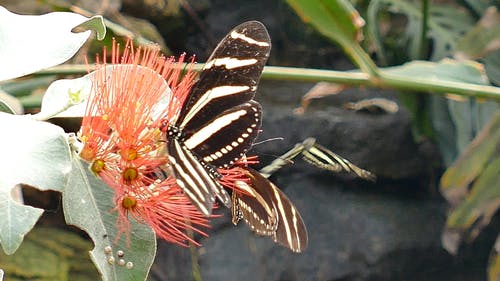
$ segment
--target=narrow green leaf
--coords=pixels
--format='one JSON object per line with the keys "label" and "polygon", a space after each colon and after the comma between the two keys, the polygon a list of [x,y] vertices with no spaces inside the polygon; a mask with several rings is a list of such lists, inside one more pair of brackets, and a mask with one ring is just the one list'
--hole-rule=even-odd
{"label": "narrow green leaf", "polygon": [[[135,281],[146,280],[150,268],[154,260],[156,248],[156,241],[154,233],[149,226],[139,223],[130,217],[130,232],[117,238],[118,231],[116,225],[118,212],[114,211],[113,191],[90,172],[86,163],[75,158],[72,162],[73,168],[66,188],[63,193],[63,206],[66,222],[74,225],[87,232],[93,241],[95,246],[90,253],[91,258],[101,274],[104,281]],[[117,250],[121,250],[125,253],[124,258],[126,262],[130,261],[134,264],[131,269],[118,265],[119,258],[116,254]],[[106,246],[111,246],[114,251],[110,254],[105,252]],[[110,263],[110,257],[114,257],[114,263]],[[127,234],[131,240],[127,244]]]}
{"label": "narrow green leaf", "polygon": [[500,206],[500,190],[499,186],[500,180],[500,157],[496,157],[485,169],[478,177],[471,190],[470,194],[468,194],[464,202],[456,207],[450,214],[446,223],[446,228],[452,230],[457,234],[467,237],[470,240],[474,239],[486,225],[490,222],[491,218]]}
{"label": "narrow green leaf", "polygon": [[487,165],[490,166],[493,164],[488,164],[491,160],[491,158],[495,151],[500,145],[500,110],[483,129],[455,163],[446,170],[441,179],[441,192],[452,205],[458,204],[464,199],[468,192],[468,187],[472,181],[477,178]]}
{"label": "narrow green leaf", "polygon": [[500,234],[497,238],[493,248],[490,255],[488,263],[488,281],[500,281],[500,254],[499,256],[500,250]]}

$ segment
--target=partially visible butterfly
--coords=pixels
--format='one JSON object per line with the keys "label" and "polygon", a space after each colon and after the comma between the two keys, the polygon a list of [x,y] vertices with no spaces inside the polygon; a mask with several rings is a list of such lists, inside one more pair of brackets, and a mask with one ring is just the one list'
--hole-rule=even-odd
{"label": "partially visible butterfly", "polygon": [[267,30],[260,22],[250,21],[237,26],[225,36],[215,49],[200,73],[199,79],[193,87],[175,120],[171,120],[167,132],[167,150],[170,166],[177,183],[198,209],[205,215],[210,215],[216,197],[224,204],[229,207],[231,202],[229,195],[218,181],[220,176],[216,168],[230,166],[244,155],[251,146],[257,135],[261,125],[261,108],[259,103],[253,100],[261,74],[270,52],[271,44]]}
{"label": "partially visible butterfly", "polygon": [[239,189],[245,191],[245,193],[233,191],[232,196],[232,222],[236,225],[242,218],[255,234],[266,236],[271,236],[274,241],[290,249],[295,252],[301,252],[307,247],[308,241],[308,236],[306,228],[300,214],[294,205],[278,187],[268,180],[258,172],[249,168],[244,168],[251,183],[240,182]]}

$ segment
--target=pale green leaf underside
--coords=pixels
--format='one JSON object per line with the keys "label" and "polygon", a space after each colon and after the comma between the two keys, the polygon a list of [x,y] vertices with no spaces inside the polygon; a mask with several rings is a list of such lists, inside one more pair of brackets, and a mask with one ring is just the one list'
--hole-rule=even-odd
{"label": "pale green leaf underside", "polygon": [[42,190],[52,190],[61,191],[66,183],[66,178],[71,168],[69,147],[67,137],[62,128],[46,122],[36,121],[27,116],[0,113],[0,130],[2,134],[0,138],[0,152],[2,156],[0,163],[0,170],[4,176],[0,177],[0,191],[6,192],[18,184],[25,184],[30,185]]}
{"label": "pale green leaf underside", "polygon": [[[131,217],[130,243],[127,247],[126,235],[122,235],[119,240],[115,241],[117,233],[116,222],[118,213],[114,210],[113,191],[100,180],[93,175],[88,168],[88,164],[74,157],[73,166],[67,186],[63,194],[63,207],[67,224],[72,224],[86,231],[93,241],[95,246],[90,255],[102,276],[103,280],[135,281],[146,280],[147,275],[154,260],[156,249],[156,241],[154,233],[149,226],[138,223]],[[128,269],[108,262],[109,256],[104,251],[105,246],[112,246],[114,253],[118,250],[123,250],[125,253],[124,260],[133,262],[133,269]],[[119,260],[115,253],[115,261]]]}
{"label": "pale green leaf underside", "polygon": [[19,247],[25,235],[29,232],[43,212],[43,210],[29,206],[23,205],[13,200],[10,195],[10,191],[1,191],[0,192],[0,217],[3,219],[0,227],[0,240],[3,249],[6,254],[13,254]]}
{"label": "pale green leaf underside", "polygon": [[74,55],[86,41],[90,35],[90,31],[76,33],[70,32],[74,27],[87,21],[87,18],[78,14],[65,12],[56,12],[38,16],[28,15],[20,15],[12,13],[0,6],[0,61],[2,65],[0,68],[0,81],[10,79],[28,74],[45,68],[63,63]]}
{"label": "pale green leaf underside", "polygon": [[3,157],[0,161],[0,170],[3,174],[0,178],[0,216],[2,220],[0,227],[0,241],[5,252],[11,254],[18,248],[24,236],[33,227],[43,210],[22,205],[14,201],[11,196],[11,191],[17,184],[26,184],[44,190],[50,189],[55,190],[61,190],[66,184],[66,178],[70,168],[69,148],[65,132],[59,127],[48,123],[33,120],[28,116],[23,116],[0,113],[0,130],[2,134],[0,138],[0,153]]}
{"label": "pale green leaf underside", "polygon": [[[50,117],[83,117],[85,113],[88,101],[92,91],[93,84],[96,83],[96,75],[97,71],[93,71],[82,77],[74,79],[63,79],[54,81],[48,88],[43,98],[39,115],[46,119]],[[128,72],[129,76],[138,75],[146,75],[146,73],[157,76],[159,75],[152,70],[139,65],[135,66],[126,64],[124,65],[108,65],[105,69],[106,80],[112,85],[105,85],[111,88],[114,86],[113,83],[119,84],[117,80],[116,76],[112,76],[114,71],[120,71],[122,74]],[[155,116],[159,116],[169,105],[171,103],[172,95],[171,91],[166,81],[160,76],[162,83],[165,90],[163,98],[158,103],[153,110]],[[70,95],[78,96],[77,103],[68,107]],[[102,69],[98,71],[104,71]]]}

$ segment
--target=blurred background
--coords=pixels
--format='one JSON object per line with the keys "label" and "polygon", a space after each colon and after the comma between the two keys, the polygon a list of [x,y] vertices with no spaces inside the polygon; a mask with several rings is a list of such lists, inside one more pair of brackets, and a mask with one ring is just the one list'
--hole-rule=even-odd
{"label": "blurred background", "polygon": [[[475,220],[465,229],[451,233],[448,214],[454,208],[440,189],[440,180],[444,172],[463,152],[484,124],[480,124],[464,133],[455,116],[472,119],[473,115],[464,117],[444,96],[431,96],[422,92],[381,89],[375,87],[320,85],[320,99],[304,99],[304,95],[319,87],[315,82],[289,81],[285,78],[270,79],[263,77],[256,98],[264,106],[263,130],[251,152],[260,156],[260,166],[265,166],[298,143],[312,136],[318,143],[377,176],[376,182],[367,181],[349,173],[334,173],[317,168],[298,158],[275,173],[271,179],[285,192],[301,213],[309,231],[309,248],[301,254],[296,254],[276,244],[269,238],[256,237],[242,222],[237,228],[232,225],[229,212],[222,212],[224,216],[214,220],[209,238],[200,238],[203,247],[186,249],[160,241],[157,256],[150,274],[150,280],[400,280],[417,281],[448,280],[488,280],[489,265],[494,267],[496,254],[494,246],[500,227],[498,215],[469,235]],[[347,71],[358,68],[339,46],[302,21],[295,10],[284,0],[193,0],[25,1],[0,1],[1,5],[14,12],[24,14],[41,14],[53,11],[74,11],[88,16],[101,14],[112,23],[105,41],[91,41],[70,62],[74,64],[84,63],[85,56],[91,60],[113,37],[132,36],[138,42],[154,42],[160,44],[165,54],[178,55],[182,53],[195,54],[198,62],[203,64],[221,38],[233,27],[247,20],[259,20],[267,27],[272,40],[272,50],[268,65]],[[381,41],[377,41],[366,29],[362,46],[379,66],[396,66],[415,59],[435,61],[456,55],[458,48],[438,40],[448,40],[455,43],[476,25],[486,13],[486,7],[498,5],[496,1],[481,1],[484,8],[475,7],[474,1],[445,1],[352,1],[365,20],[373,13],[377,14],[376,28]],[[28,237],[35,251],[46,251],[51,258],[45,260],[50,264],[72,263],[51,270],[71,270],[68,280],[96,280],[98,274],[88,260],[87,251],[91,247],[84,234],[63,223],[59,194],[25,188],[24,192],[27,203],[47,209],[38,226]],[[415,25],[421,18],[409,12],[413,6],[419,8],[423,2],[442,10],[440,20],[430,21],[431,31],[424,50],[415,48]],[[44,76],[37,86],[25,91],[25,111],[30,112],[38,110],[35,101],[48,83],[62,76]],[[498,83],[498,47],[485,56],[473,58],[487,65],[485,73],[493,84]],[[26,273],[26,264],[17,267],[9,261],[9,266],[19,269],[14,276],[6,275],[5,280],[55,280],[52,273]],[[381,98],[383,102],[397,105],[397,110],[391,113],[379,105],[355,110],[346,105],[373,98]],[[61,245],[48,246],[43,237],[59,240]],[[453,101],[471,107],[474,102],[464,98]],[[5,257],[0,256],[0,265],[7,273]],[[479,212],[478,217],[487,211],[479,207],[470,212]],[[16,260],[26,263],[29,254]],[[498,275],[490,275],[489,280],[500,280]],[[434,32],[443,32],[453,38],[447,38]],[[63,123],[70,131],[73,124]],[[498,182],[490,190],[500,189]],[[437,23],[443,30],[431,27]],[[493,206],[493,216],[499,202]]]}

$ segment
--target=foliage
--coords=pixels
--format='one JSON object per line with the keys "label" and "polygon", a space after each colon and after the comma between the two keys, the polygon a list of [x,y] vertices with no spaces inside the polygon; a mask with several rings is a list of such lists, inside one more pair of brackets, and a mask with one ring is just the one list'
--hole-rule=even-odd
{"label": "foliage", "polygon": [[[493,102],[484,103],[483,98],[500,101],[500,90],[491,84],[484,74],[486,69],[491,81],[498,84],[500,56],[492,43],[498,41],[498,14],[489,11],[483,1],[464,1],[469,5],[457,9],[446,4],[421,8],[412,1],[394,1],[386,0],[370,1],[366,13],[368,28],[363,30],[364,20],[347,0],[310,1],[306,0],[287,0],[304,21],[309,23],[324,35],[341,46],[359,67],[361,71],[341,72],[321,70],[267,67],[262,77],[313,81],[326,80],[345,85],[361,85],[392,88],[407,92],[452,93],[472,99],[459,102],[440,98],[430,103],[435,130],[444,133],[439,135],[446,163],[451,163],[458,152],[465,151],[442,178],[442,192],[455,205],[446,227],[463,235],[471,228],[472,239],[498,208],[498,148],[498,114],[469,147],[469,142],[499,107]],[[43,88],[46,94],[42,102],[38,97],[20,97],[24,105],[42,105],[41,114],[29,116],[0,113],[0,145],[4,161],[0,165],[2,173],[10,176],[0,178],[0,216],[6,220],[0,227],[1,246],[8,255],[14,253],[44,210],[24,205],[12,194],[18,184],[27,184],[40,189],[61,191],[66,221],[86,231],[95,244],[90,255],[104,280],[145,280],[155,255],[156,240],[149,226],[131,221],[131,236],[122,235],[118,241],[114,240],[118,232],[115,224],[118,214],[114,211],[111,191],[89,171],[86,163],[74,156],[74,139],[63,132],[60,127],[44,122],[50,117],[63,112],[68,116],[76,116],[66,109],[81,111],[90,84],[88,76],[71,80],[59,80],[47,87],[57,77],[45,76],[22,81],[9,81],[0,85],[9,94],[21,96],[35,88]],[[99,38],[104,37],[103,21],[118,34],[131,34],[115,24],[99,17],[91,19],[72,13],[53,13],[41,16],[21,16],[12,14],[0,6],[0,61],[9,67],[0,67],[0,80],[10,79],[62,63],[74,55],[90,35],[89,26],[98,31]],[[404,15],[409,23],[397,32],[383,34],[378,27],[379,20],[394,19],[394,15]],[[126,256],[135,264],[130,270],[111,261],[116,255],[105,250],[109,244],[118,249],[127,249]],[[500,268],[500,260],[494,248],[490,261],[490,280],[495,280]],[[368,38],[366,47],[375,50],[381,65],[394,65],[386,68],[378,67],[361,45],[364,32]],[[0,111],[14,113],[13,107],[5,100],[0,98]],[[461,239],[451,240],[446,231],[443,238],[451,251]],[[418,108],[419,95],[408,104]],[[479,226],[472,224],[479,219],[480,214],[485,218]],[[460,54],[460,60],[442,58]],[[37,42],[36,49],[25,41]],[[407,61],[412,59],[427,59],[431,61]],[[484,16],[481,21],[477,21],[477,16]],[[0,269],[0,281],[4,273]],[[430,39],[434,48],[429,48]]]}
{"label": "foliage", "polygon": [[[75,156],[73,151],[74,137],[65,133],[62,128],[43,121],[80,103],[85,99],[91,82],[86,76],[68,83],[68,79],[55,82],[47,91],[47,98],[42,104],[42,111],[35,115],[14,115],[0,112],[0,128],[3,132],[0,145],[4,159],[0,165],[3,175],[0,180],[0,213],[3,222],[0,226],[0,240],[5,253],[11,255],[19,248],[24,237],[31,229],[44,210],[22,204],[21,197],[11,197],[19,184],[26,184],[42,190],[55,190],[63,193],[63,204],[66,221],[79,227],[87,232],[94,242],[94,249],[89,253],[104,281],[105,280],[145,280],[155,255],[156,243],[154,234],[148,226],[132,221],[130,227],[131,234],[117,235],[116,223],[118,214],[112,211],[114,207],[112,191],[93,175],[85,164]],[[74,55],[90,35],[89,27],[98,32],[98,38],[103,38],[105,30],[101,17],[87,18],[77,14],[61,12],[38,16],[22,16],[11,13],[0,6],[0,23],[1,43],[0,61],[9,67],[0,68],[0,76],[2,80],[13,78],[64,62]],[[120,264],[115,250],[105,251],[106,247],[111,245],[124,252],[125,264]],[[2,107],[6,112],[13,113],[8,104],[2,99]],[[25,40],[34,40],[39,43],[34,50]],[[19,61],[29,62],[22,65]],[[125,266],[126,262],[131,262],[129,266]]]}
{"label": "foliage", "polygon": [[[357,40],[352,40],[353,28],[361,29],[363,21],[347,1],[321,1],[287,0],[299,16],[328,38],[339,44],[367,76],[371,86],[396,88],[408,92],[447,93],[447,97],[429,97],[400,95],[413,112],[416,123],[431,118],[445,163],[449,164],[461,153],[460,157],[447,171],[442,179],[442,192],[453,205],[453,211],[449,216],[443,240],[445,248],[454,253],[463,237],[474,238],[498,208],[499,194],[498,153],[500,128],[498,124],[500,90],[492,85],[485,75],[485,65],[490,65],[487,75],[496,83],[499,65],[499,17],[495,8],[488,8],[487,1],[466,1],[469,5],[462,6],[458,3],[429,4],[429,1],[409,1],[377,0],[369,2],[366,9],[368,42],[366,46],[375,52],[382,65],[406,64],[387,68],[378,68],[361,48]],[[498,247],[494,247],[490,260],[489,275],[491,280],[497,280],[499,269]],[[379,21],[389,21],[390,27],[397,27],[401,22],[400,14],[407,20],[403,28],[389,28],[385,33],[381,31]],[[492,89],[491,101],[480,100],[482,87]],[[351,24],[339,23],[339,12],[351,15]],[[462,91],[450,90],[449,86],[462,82]],[[474,16],[484,16],[475,24]],[[460,94],[458,98],[451,99],[451,93]],[[345,80],[347,85],[361,85]],[[482,128],[474,142],[470,142]],[[415,61],[415,59],[426,59],[430,61]],[[442,59],[454,55],[454,59]],[[343,83],[340,78],[335,83]],[[467,230],[473,235],[466,235]],[[452,235],[448,230],[454,230]]]}

